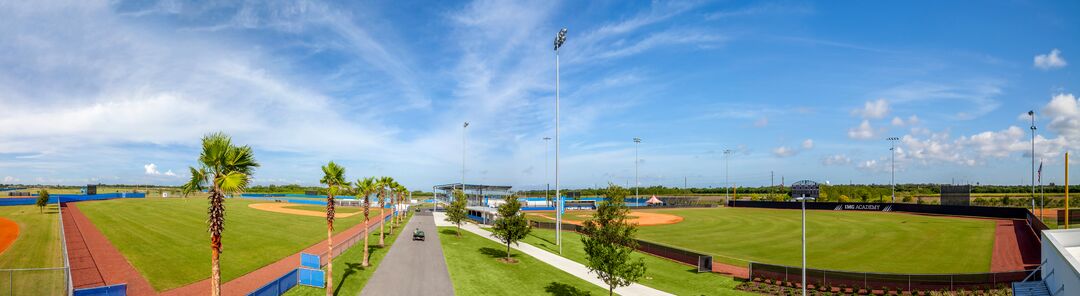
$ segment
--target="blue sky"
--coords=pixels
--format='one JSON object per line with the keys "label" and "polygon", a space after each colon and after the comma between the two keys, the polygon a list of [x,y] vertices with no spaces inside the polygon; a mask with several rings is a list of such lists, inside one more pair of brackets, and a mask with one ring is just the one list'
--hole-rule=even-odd
{"label": "blue sky", "polygon": [[910,1],[889,3],[865,1],[727,1],[655,2],[633,1],[375,1],[362,3],[303,1],[193,2],[165,1],[0,1],[0,160],[0,183],[84,184],[89,183],[180,184],[196,155],[200,136],[222,130],[239,143],[252,145],[262,166],[255,175],[257,184],[318,183],[319,166],[332,159],[345,165],[350,178],[387,174],[416,189],[461,180],[462,122],[467,121],[466,181],[536,188],[553,179],[554,165],[545,172],[545,149],[554,161],[554,140],[547,147],[541,138],[554,135],[554,34],[563,26],[570,30],[561,54],[561,179],[566,188],[634,182],[634,137],[640,137],[640,184],[719,186],[725,184],[724,150],[731,150],[729,180],[741,186],[755,186],[805,179],[836,183],[889,183],[889,136],[901,137],[896,154],[897,182],[1017,184],[1030,181],[1030,134],[1027,110],[1037,111],[1037,157],[1046,161],[1044,182],[1062,182],[1064,152],[1080,143],[1080,109],[1077,105],[1080,22],[1072,12],[1080,11],[1077,1]]}

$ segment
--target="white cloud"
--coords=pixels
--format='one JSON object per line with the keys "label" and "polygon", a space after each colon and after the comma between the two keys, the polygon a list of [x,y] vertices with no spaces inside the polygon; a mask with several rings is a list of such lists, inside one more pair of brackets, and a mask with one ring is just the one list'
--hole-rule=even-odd
{"label": "white cloud", "polygon": [[776,148],[775,147],[772,151],[772,152],[775,156],[783,158],[783,157],[787,157],[795,155],[799,151],[785,146],[781,146]]}
{"label": "white cloud", "polygon": [[847,156],[843,154],[836,154],[834,155],[826,156],[821,161],[823,165],[846,165],[851,163],[851,159]]}
{"label": "white cloud", "polygon": [[877,119],[884,118],[889,112],[889,103],[884,99],[878,99],[865,102],[863,107],[859,109],[852,110],[852,114],[859,116],[865,119]]}
{"label": "white cloud", "polygon": [[1061,56],[1061,51],[1055,48],[1048,54],[1042,54],[1034,56],[1034,67],[1044,70],[1055,69],[1064,67],[1067,65],[1067,61]]}
{"label": "white cloud", "polygon": [[880,170],[881,168],[878,161],[876,160],[868,160],[860,162],[856,165],[856,168],[863,170],[874,171]]}
{"label": "white cloud", "polygon": [[811,139],[807,139],[803,141],[801,146],[804,150],[808,150],[813,148],[814,146],[814,141]]}
{"label": "white cloud", "polygon": [[[930,106],[930,112],[954,112],[951,110],[963,110],[963,111],[942,115],[962,120],[969,120],[979,117],[997,109],[1002,104],[993,98],[1002,94],[1003,81],[987,79],[958,83],[937,83],[915,82],[906,84],[875,93],[875,95],[890,98],[889,103],[898,105],[905,104],[924,106]],[[945,102],[960,102],[967,103],[967,105],[953,106]]]}
{"label": "white cloud", "polygon": [[178,176],[171,170],[169,170],[167,171],[162,175],[169,176]]}
{"label": "white cloud", "polygon": [[3,182],[7,183],[11,183],[18,182],[19,180],[19,179],[12,176],[5,176],[3,180]]}
{"label": "white cloud", "polygon": [[143,166],[146,175],[160,175],[161,173],[157,168],[156,164],[152,163],[150,163]]}
{"label": "white cloud", "polygon": [[848,137],[854,139],[866,140],[867,139],[873,139],[878,137],[876,132],[870,124],[868,120],[863,120],[859,126],[848,130]]}
{"label": "white cloud", "polygon": [[898,117],[894,117],[891,121],[891,124],[894,126],[903,126],[904,124],[904,120]]}

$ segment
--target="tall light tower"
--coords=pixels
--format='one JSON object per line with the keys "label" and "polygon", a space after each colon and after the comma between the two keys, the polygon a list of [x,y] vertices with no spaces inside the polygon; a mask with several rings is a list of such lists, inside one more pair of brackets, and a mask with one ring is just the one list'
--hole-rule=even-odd
{"label": "tall light tower", "polygon": [[897,137],[890,137],[886,139],[891,142],[890,153],[891,151],[891,192],[892,190],[891,197],[893,202],[895,203],[895,154],[896,142],[900,139]]}
{"label": "tall light tower", "polygon": [[638,147],[642,139],[634,137],[633,140],[635,144],[635,201],[640,199],[639,193],[640,181],[639,183],[638,166],[639,162],[638,151]]}
{"label": "tall light tower", "polygon": [[466,135],[467,127],[469,126],[469,122],[464,122],[463,127],[462,140],[463,144],[462,149],[462,159],[461,182],[463,194],[468,201],[467,195],[464,195],[466,187],[465,182],[465,171],[466,165],[465,167],[466,153]]}
{"label": "tall light tower", "polygon": [[725,190],[725,194],[727,199],[730,199],[729,189],[731,188],[729,178],[729,173],[730,155],[733,151],[730,149],[726,149],[723,151],[725,162],[725,187],[727,187]]}
{"label": "tall light tower", "polygon": [[549,162],[548,151],[549,153],[548,142],[553,138],[547,137],[543,138],[545,145],[545,168],[544,181],[546,185],[545,192],[545,200],[550,203],[551,201],[549,194],[550,188],[550,184],[548,181],[549,174],[548,170]]}
{"label": "tall light tower", "polygon": [[1035,123],[1035,114],[1033,110],[1030,110],[1028,113],[1031,119],[1031,124],[1030,128],[1031,132],[1031,182],[1032,212],[1036,211],[1034,208],[1035,204],[1034,200],[1036,195],[1035,190],[1035,161],[1036,157],[1035,152],[1035,135],[1037,129]]}
{"label": "tall light tower", "polygon": [[555,133],[555,149],[556,153],[555,168],[556,197],[557,201],[557,213],[556,238],[559,249],[559,253],[562,254],[561,234],[561,230],[563,207],[562,197],[560,192],[559,173],[559,99],[559,50],[566,40],[567,28],[563,28],[558,32],[554,42],[554,48],[556,56],[556,90],[555,119],[556,124]]}

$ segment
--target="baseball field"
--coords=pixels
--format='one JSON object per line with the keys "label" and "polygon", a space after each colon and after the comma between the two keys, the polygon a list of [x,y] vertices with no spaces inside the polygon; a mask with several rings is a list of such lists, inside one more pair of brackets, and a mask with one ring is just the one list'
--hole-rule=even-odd
{"label": "baseball field", "polygon": [[[996,225],[994,220],[906,214],[901,213],[834,211],[807,211],[807,243],[808,265],[813,268],[892,273],[973,273],[990,271]],[[801,264],[800,241],[801,211],[790,210],[747,208],[702,208],[698,209],[672,209],[636,210],[630,214],[640,219],[658,214],[682,217],[682,221],[656,224],[639,227],[638,238],[713,255],[714,261],[744,267],[749,261],[796,266]],[[580,222],[592,214],[587,211],[568,211],[566,220],[571,223]],[[552,221],[536,214],[552,217],[554,213],[532,213],[531,220]]]}
{"label": "baseball field", "polygon": [[35,206],[8,206],[0,207],[0,238],[0,270],[17,269],[39,269],[36,270],[0,271],[0,291],[10,291],[15,290],[32,295],[45,295],[63,293],[65,272],[61,269],[42,270],[38,268],[55,268],[63,266],[62,251],[58,220],[57,205],[48,205],[43,211]]}
{"label": "baseball field", "polygon": [[[209,240],[205,222],[207,203],[205,199],[171,199],[150,198],[146,199],[120,199],[79,203],[78,207],[153,287],[158,292],[187,285],[208,278],[210,274]],[[326,221],[324,217],[299,215],[261,210],[249,206],[267,201],[229,198],[226,202],[226,220],[221,261],[223,283],[295,253],[307,247],[326,239]],[[362,215],[337,218],[335,233],[348,229],[362,221]],[[310,210],[317,213],[323,207],[301,207],[296,210]],[[340,212],[356,212],[351,209]]]}

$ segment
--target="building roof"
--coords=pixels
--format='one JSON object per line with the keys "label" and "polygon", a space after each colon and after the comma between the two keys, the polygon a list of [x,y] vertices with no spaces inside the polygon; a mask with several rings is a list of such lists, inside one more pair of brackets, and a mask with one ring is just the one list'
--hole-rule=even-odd
{"label": "building roof", "polygon": [[1049,240],[1051,244],[1068,262],[1071,266],[1074,273],[1078,276],[1080,276],[1080,229],[1070,229],[1066,230],[1047,230],[1043,231],[1045,239]]}
{"label": "building roof", "polygon": [[[496,191],[510,191],[513,186],[494,185],[472,184],[465,184],[464,190],[473,190]],[[458,189],[462,188],[462,183],[453,183],[449,184],[437,185],[435,187],[436,190],[451,190]]]}

